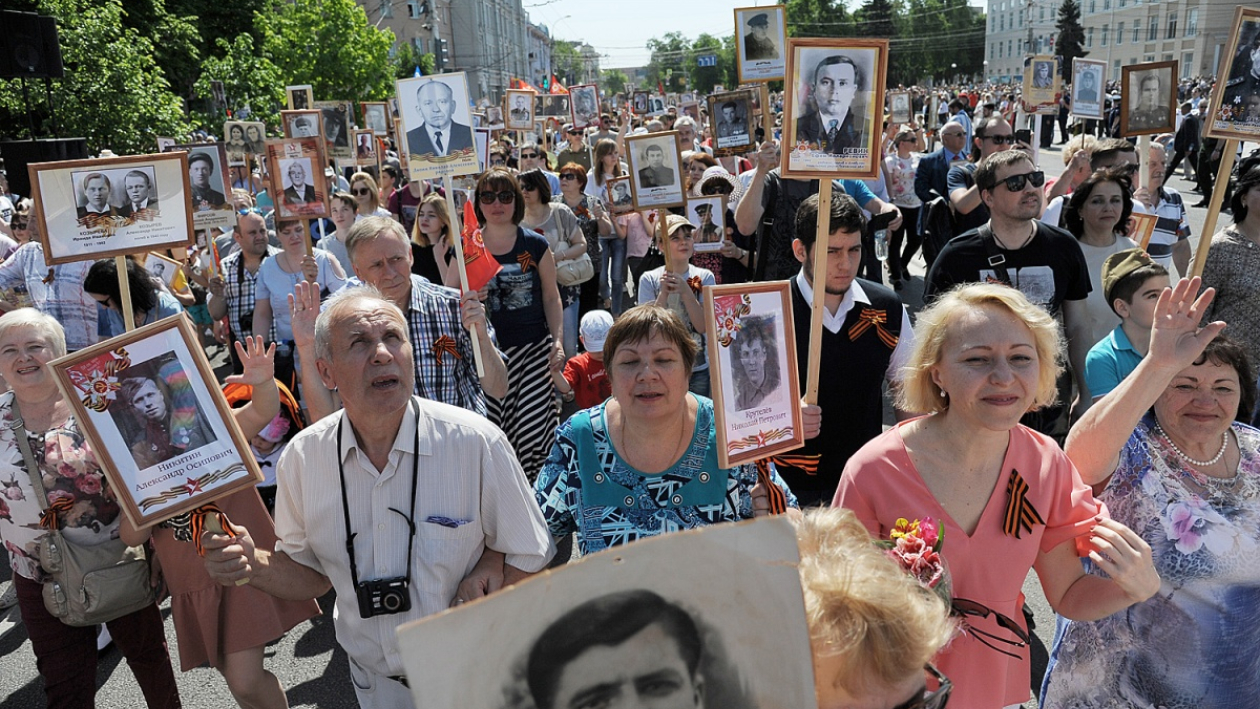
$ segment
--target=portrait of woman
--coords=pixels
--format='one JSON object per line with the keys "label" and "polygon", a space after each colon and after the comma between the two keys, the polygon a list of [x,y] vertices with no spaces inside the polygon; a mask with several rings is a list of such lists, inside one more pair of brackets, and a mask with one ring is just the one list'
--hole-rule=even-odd
{"label": "portrait of woman", "polygon": [[111,416],[125,439],[133,441],[130,450],[137,467],[142,470],[200,448],[216,440],[213,429],[197,401],[187,373],[172,353],[152,363],[133,367],[123,371],[116,400],[120,405],[111,406]]}
{"label": "portrait of woman", "polygon": [[774,336],[774,319],[770,316],[749,316],[742,319],[740,331],[734,343],[731,360],[732,374],[735,390],[735,405],[737,410],[744,411],[761,405],[771,395],[778,391],[781,380],[779,358]]}

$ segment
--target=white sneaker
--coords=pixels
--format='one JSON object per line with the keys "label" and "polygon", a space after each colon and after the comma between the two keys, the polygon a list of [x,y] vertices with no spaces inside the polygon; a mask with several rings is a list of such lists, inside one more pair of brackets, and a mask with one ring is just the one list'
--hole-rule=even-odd
{"label": "white sneaker", "polygon": [[98,627],[97,646],[98,652],[102,652],[113,643],[112,637],[107,627],[103,623]]}
{"label": "white sneaker", "polygon": [[17,594],[15,585],[11,582],[9,582],[3,593],[0,593],[0,612],[9,609],[17,604]]}

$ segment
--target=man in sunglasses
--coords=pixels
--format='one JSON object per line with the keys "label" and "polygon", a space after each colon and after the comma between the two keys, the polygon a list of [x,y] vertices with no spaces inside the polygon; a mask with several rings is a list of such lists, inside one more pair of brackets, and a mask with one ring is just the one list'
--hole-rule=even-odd
{"label": "man in sunglasses", "polygon": [[590,171],[592,163],[589,148],[583,139],[583,130],[575,128],[571,123],[566,123],[563,128],[564,137],[567,141],[565,147],[560,150],[557,156],[557,164],[562,166],[572,162],[582,165],[585,170]]}
{"label": "man in sunglasses", "polygon": [[988,156],[1015,147],[1013,128],[1002,117],[994,117],[979,122],[975,128],[975,136],[973,140],[974,153],[979,153],[976,162],[954,165],[946,176],[948,195],[955,212],[957,231],[954,233],[960,234],[977,228],[988,221],[990,216],[988,209],[980,197],[974,176],[981,161]]}
{"label": "man in sunglasses", "polygon": [[[281,250],[270,245],[266,222],[262,214],[254,210],[238,216],[237,228],[232,232],[232,239],[238,248],[222,258],[218,275],[209,279],[208,286],[210,293],[207,306],[211,318],[217,321],[227,316],[233,340],[241,341],[252,335],[256,282],[261,263]],[[229,348],[233,370],[236,375],[244,371],[234,347]],[[268,342],[275,341],[274,326],[272,332],[259,334],[265,336]]]}
{"label": "man in sunglasses", "polygon": [[556,173],[549,170],[545,157],[540,146],[535,144],[525,144],[520,147],[518,157],[519,172],[523,173],[537,169],[544,175],[551,190],[552,195],[560,194],[560,184],[559,177]]}
{"label": "man in sunglasses", "polygon": [[[959,284],[979,282],[999,282],[1013,286],[1057,318],[1061,313],[1068,340],[1068,357],[1082,392],[1089,390],[1084,384],[1084,360],[1093,343],[1087,333],[1088,317],[1084,301],[1092,289],[1089,270],[1078,242],[1070,233],[1038,221],[1043,209],[1045,174],[1034,166],[1028,153],[1012,148],[991,154],[980,161],[975,173],[976,190],[990,216],[987,222],[951,240],[941,251],[927,275],[924,299],[928,301]],[[1050,407],[1026,416],[1023,423],[1048,435],[1054,433],[1061,410]]]}

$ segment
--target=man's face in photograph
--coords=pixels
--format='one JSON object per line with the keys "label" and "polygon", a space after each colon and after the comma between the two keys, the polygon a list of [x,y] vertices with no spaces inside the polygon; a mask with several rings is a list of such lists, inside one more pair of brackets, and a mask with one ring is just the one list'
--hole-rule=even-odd
{"label": "man's face in photograph", "polygon": [[570,661],[560,674],[552,709],[572,709],[576,707],[619,707],[627,709],[699,709],[703,704],[703,679],[692,676],[676,641],[659,622],[647,627],[615,646],[600,645],[591,647]]}
{"label": "man's face in photograph", "polygon": [[148,198],[148,182],[143,177],[131,175],[125,178],[124,187],[130,201],[134,204],[139,204]]}
{"label": "man's face in photograph", "polygon": [[304,167],[299,163],[294,163],[288,168],[288,173],[293,187],[298,188],[306,183],[306,176]]}
{"label": "man's face in photograph", "polygon": [[651,146],[646,149],[646,157],[650,167],[654,168],[658,168],[662,166],[664,161],[664,153],[663,149],[657,146]]}
{"label": "man's face in photograph", "polygon": [[722,108],[723,120],[729,123],[734,122],[736,112],[735,107],[731,106],[725,106]]}
{"label": "man's face in photograph", "polygon": [[[453,94],[450,88],[439,82],[434,81],[425,84],[417,91],[417,108],[426,124],[436,128],[441,128],[446,126],[450,123],[454,108]],[[489,112],[487,117],[493,119]]]}
{"label": "man's face in photograph", "polygon": [[312,122],[306,117],[299,117],[294,120],[292,132],[295,137],[315,137],[317,132]]}
{"label": "man's face in photograph", "polygon": [[816,73],[814,84],[814,93],[820,112],[828,116],[841,117],[847,116],[857,90],[855,68],[846,62],[822,66]]}
{"label": "man's face in photograph", "polygon": [[199,188],[205,188],[209,187],[209,181],[212,170],[210,164],[203,160],[199,160],[189,165],[189,174],[190,180],[193,186]]}

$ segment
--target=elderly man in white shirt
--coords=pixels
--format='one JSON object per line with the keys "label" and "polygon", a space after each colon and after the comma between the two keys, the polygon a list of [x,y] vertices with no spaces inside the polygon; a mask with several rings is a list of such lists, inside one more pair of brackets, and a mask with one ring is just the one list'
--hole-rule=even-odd
{"label": "elderly man in white shirt", "polygon": [[234,525],[235,536],[206,534],[206,569],[222,585],[243,579],[278,598],[318,598],[331,586],[337,590],[336,636],[349,657],[351,675],[361,708],[412,707],[395,636],[395,627],[492,591],[543,569],[556,551],[525,476],[503,434],[484,418],[466,410],[412,396],[414,371],[406,321],[398,308],[371,287],[346,290],[331,299],[315,324],[318,368],[325,385],[340,392],[344,409],[306,428],[292,440],[279,461],[275,551],[255,549],[247,529]]}

